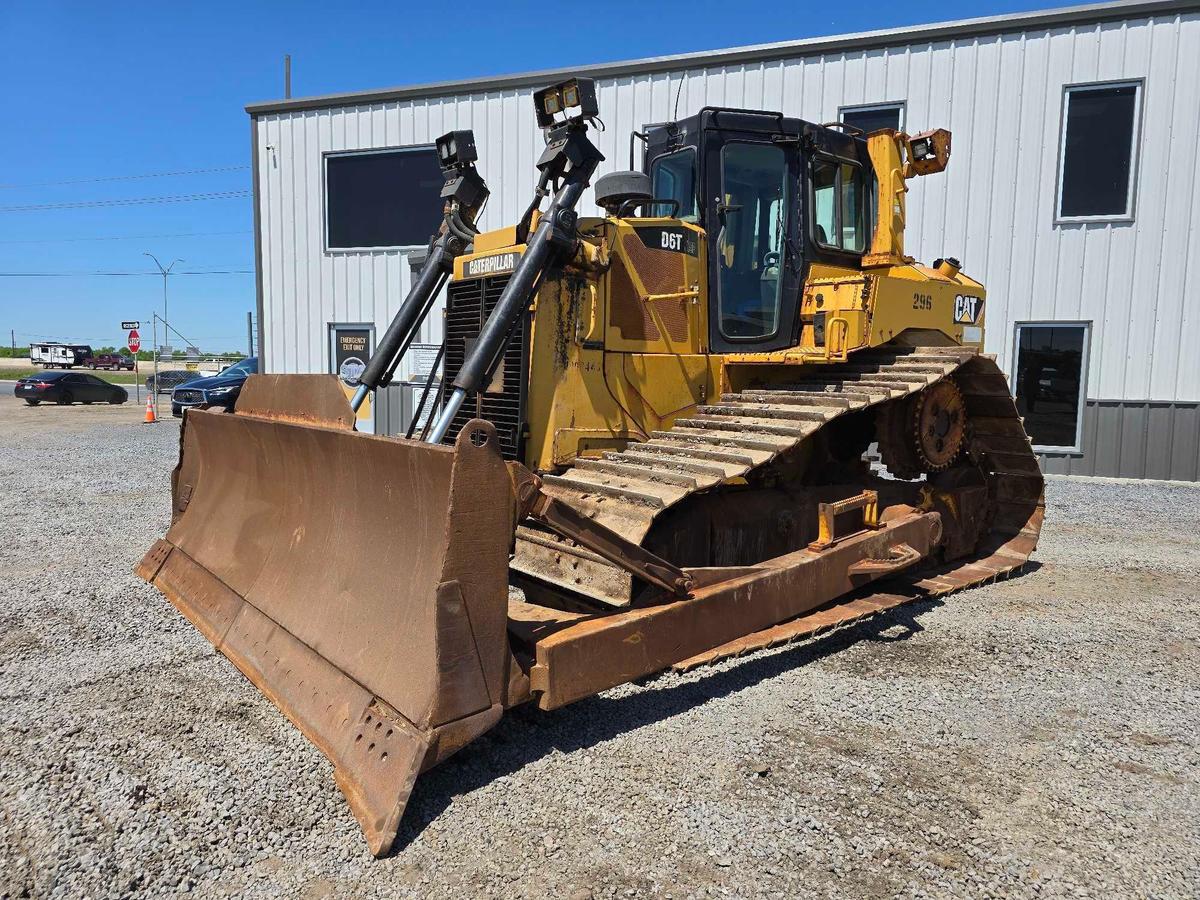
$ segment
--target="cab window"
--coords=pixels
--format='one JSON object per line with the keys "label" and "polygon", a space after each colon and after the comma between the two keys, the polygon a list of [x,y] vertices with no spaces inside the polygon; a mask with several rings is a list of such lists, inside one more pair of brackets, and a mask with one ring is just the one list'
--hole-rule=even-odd
{"label": "cab window", "polygon": [[866,187],[861,167],[853,163],[818,158],[813,164],[812,186],[813,196],[814,239],[816,243],[834,249],[854,253],[864,253],[866,242]]}
{"label": "cab window", "polygon": [[731,143],[722,148],[722,188],[718,209],[719,229],[717,243],[719,273],[718,318],[721,333],[730,340],[762,339],[773,335],[779,328],[781,292],[780,276],[788,203],[788,166],[784,151],[778,145]]}
{"label": "cab window", "polygon": [[651,167],[653,198],[661,200],[674,200],[678,202],[678,212],[674,211],[673,205],[667,202],[654,205],[651,215],[659,216],[675,216],[690,222],[698,222],[696,191],[696,153],[694,148],[685,148],[673,153],[657,157]]}

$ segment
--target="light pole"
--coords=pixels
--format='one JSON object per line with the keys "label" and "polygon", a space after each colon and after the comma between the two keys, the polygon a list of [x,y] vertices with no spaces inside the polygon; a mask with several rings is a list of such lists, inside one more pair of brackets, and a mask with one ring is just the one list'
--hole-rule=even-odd
{"label": "light pole", "polygon": [[[185,262],[181,259],[176,259],[164,268],[158,259],[154,254],[145,251],[144,254],[152,259],[156,264],[163,278],[163,296],[164,310],[163,317],[164,323],[169,322],[167,311],[167,278],[176,263]],[[163,337],[168,337],[165,333]]]}

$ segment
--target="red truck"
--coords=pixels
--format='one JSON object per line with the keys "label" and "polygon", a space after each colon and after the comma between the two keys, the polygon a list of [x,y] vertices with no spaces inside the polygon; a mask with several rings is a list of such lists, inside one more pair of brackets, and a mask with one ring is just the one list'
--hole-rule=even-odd
{"label": "red truck", "polygon": [[81,365],[93,369],[109,369],[115,371],[122,369],[134,370],[134,361],[132,356],[125,356],[121,354],[99,354],[84,359]]}

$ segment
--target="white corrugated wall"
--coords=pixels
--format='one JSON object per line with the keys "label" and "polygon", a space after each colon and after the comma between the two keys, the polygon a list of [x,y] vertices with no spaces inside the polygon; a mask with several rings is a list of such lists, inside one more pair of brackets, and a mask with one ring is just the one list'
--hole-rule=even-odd
{"label": "white corrugated wall", "polygon": [[[600,80],[600,110],[608,129],[594,137],[608,159],[601,171],[627,167],[629,130],[672,118],[681,78],[680,117],[709,105],[770,109],[817,122],[833,120],[842,105],[904,100],[909,131],[945,125],[954,133],[952,162],[945,174],[914,180],[909,197],[908,251],[925,260],[954,255],[988,287],[987,346],[1008,370],[1015,322],[1048,319],[1093,322],[1087,395],[1100,399],[1200,401],[1200,309],[1194,285],[1200,273],[1200,37],[1200,15],[1189,14],[746,64]],[[256,118],[266,367],[279,373],[328,370],[328,322],[375,322],[380,335],[409,287],[410,271],[402,252],[328,252],[323,247],[322,153],[427,143],[450,129],[474,128],[483,172],[494,193],[481,223],[486,229],[515,221],[531,196],[539,139],[528,89],[263,115]],[[1144,79],[1135,219],[1132,223],[1053,225],[1063,85],[1117,79]],[[433,315],[423,340],[440,340],[440,316]]]}

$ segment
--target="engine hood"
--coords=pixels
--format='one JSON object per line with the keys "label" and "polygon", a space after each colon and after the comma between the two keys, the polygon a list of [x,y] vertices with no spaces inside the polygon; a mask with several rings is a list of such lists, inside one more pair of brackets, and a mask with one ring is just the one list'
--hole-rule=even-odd
{"label": "engine hood", "polygon": [[228,387],[240,387],[246,381],[246,376],[241,375],[233,376],[223,376],[217,375],[190,380],[178,386],[178,388],[193,390],[205,390],[210,391],[217,388]]}

